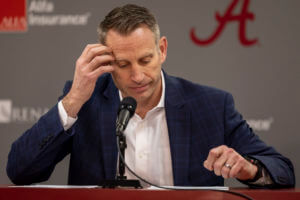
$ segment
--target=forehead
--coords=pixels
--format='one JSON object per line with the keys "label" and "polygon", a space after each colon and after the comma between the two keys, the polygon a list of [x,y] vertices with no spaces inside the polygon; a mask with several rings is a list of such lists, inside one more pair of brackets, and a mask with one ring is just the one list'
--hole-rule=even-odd
{"label": "forehead", "polygon": [[113,51],[116,56],[118,56],[118,54],[137,53],[146,53],[154,50],[156,46],[154,34],[150,29],[144,26],[142,26],[129,33],[131,34],[125,35],[121,34],[114,30],[109,30],[107,34],[106,41],[106,45],[112,48]]}

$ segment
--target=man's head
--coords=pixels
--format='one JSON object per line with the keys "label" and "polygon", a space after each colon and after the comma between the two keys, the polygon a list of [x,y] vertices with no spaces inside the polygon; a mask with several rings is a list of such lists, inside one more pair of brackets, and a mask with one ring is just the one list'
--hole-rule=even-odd
{"label": "man's head", "polygon": [[107,14],[104,20],[100,24],[98,28],[98,35],[100,43],[106,44],[106,40],[107,32],[112,29],[116,31],[122,35],[127,35],[137,28],[142,25],[146,25],[153,33],[155,38],[156,43],[158,43],[160,36],[160,32],[159,27],[156,20],[154,16],[147,8],[139,6],[132,4],[127,4],[123,6],[115,8]]}
{"label": "man's head", "polygon": [[142,109],[147,111],[154,107],[158,102],[161,96],[162,83],[161,80],[161,64],[166,60],[167,46],[167,42],[166,37],[161,37],[160,39],[158,26],[154,17],[146,8],[133,5],[126,5],[122,7],[116,8],[109,13],[100,25],[99,32],[99,38],[102,43],[110,48],[111,48],[113,56],[115,57],[114,71],[111,73],[115,84],[121,92],[123,97],[130,96],[134,97],[138,101],[137,112]]}

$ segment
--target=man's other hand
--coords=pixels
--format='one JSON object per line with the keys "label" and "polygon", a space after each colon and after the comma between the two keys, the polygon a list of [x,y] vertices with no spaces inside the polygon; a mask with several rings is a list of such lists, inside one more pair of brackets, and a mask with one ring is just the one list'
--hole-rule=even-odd
{"label": "man's other hand", "polygon": [[215,148],[211,149],[207,158],[204,162],[204,167],[211,171],[215,171],[214,172],[217,176],[221,176],[224,178],[237,178],[241,180],[246,180],[253,179],[258,171],[257,166],[251,163],[244,158],[238,153],[235,150],[224,145],[222,145]]}

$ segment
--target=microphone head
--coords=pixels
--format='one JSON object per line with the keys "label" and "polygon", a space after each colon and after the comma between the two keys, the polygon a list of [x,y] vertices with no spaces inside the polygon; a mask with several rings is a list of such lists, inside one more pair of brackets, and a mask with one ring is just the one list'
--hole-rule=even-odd
{"label": "microphone head", "polygon": [[134,114],[136,109],[137,104],[136,100],[132,97],[128,96],[129,97],[125,97],[120,104],[118,111],[118,115],[119,113],[122,109],[126,109],[130,112],[130,116],[131,118]]}

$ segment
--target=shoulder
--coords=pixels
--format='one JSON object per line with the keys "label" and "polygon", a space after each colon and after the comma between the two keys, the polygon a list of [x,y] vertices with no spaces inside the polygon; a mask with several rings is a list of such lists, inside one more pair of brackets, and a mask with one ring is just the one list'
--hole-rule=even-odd
{"label": "shoulder", "polygon": [[171,76],[167,75],[165,75],[166,83],[166,87],[174,87],[175,89],[186,102],[201,101],[224,101],[228,96],[232,96],[229,92],[210,86],[200,84],[178,77]]}

